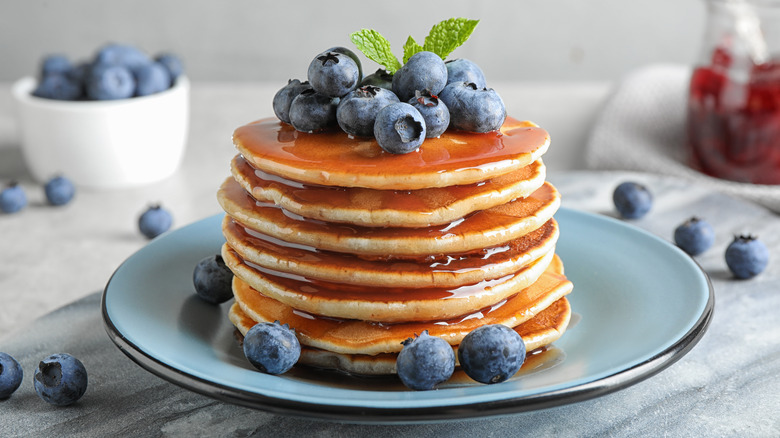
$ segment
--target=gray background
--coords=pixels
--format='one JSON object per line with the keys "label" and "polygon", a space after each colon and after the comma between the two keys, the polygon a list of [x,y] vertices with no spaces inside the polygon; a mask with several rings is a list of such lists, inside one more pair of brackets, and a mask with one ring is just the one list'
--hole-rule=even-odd
{"label": "gray background", "polygon": [[[61,52],[77,60],[89,58],[98,46],[109,41],[135,44],[151,54],[169,50],[183,57],[188,74],[193,80],[236,81],[284,81],[292,77],[302,77],[312,56],[336,44],[354,48],[347,35],[363,27],[376,28],[392,42],[396,55],[400,58],[402,44],[410,34],[420,43],[432,25],[443,19],[458,16],[482,20],[472,38],[452,55],[478,61],[489,79],[547,81],[583,80],[612,81],[639,66],[658,62],[693,63],[698,54],[705,13],[704,0],[499,0],[470,1],[422,0],[369,1],[237,0],[209,1],[167,0],[112,1],[82,0],[0,0],[0,80],[10,81],[36,72],[42,55]],[[367,60],[366,70],[372,73],[378,66]]]}

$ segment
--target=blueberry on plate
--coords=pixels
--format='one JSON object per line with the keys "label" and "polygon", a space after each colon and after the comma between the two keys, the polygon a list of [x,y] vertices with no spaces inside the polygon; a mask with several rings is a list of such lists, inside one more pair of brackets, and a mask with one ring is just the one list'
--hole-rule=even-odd
{"label": "blueberry on plate", "polygon": [[674,240],[676,244],[688,254],[694,256],[701,254],[712,246],[715,240],[715,235],[713,227],[705,220],[696,217],[692,217],[677,227],[674,232]]}
{"label": "blueberry on plate", "polygon": [[4,213],[14,213],[19,211],[27,205],[27,198],[22,186],[15,182],[10,182],[0,193],[0,210]]}
{"label": "blueberry on plate", "polygon": [[735,238],[728,246],[725,252],[725,259],[728,267],[737,279],[749,279],[761,273],[767,267],[769,259],[769,252],[767,246],[756,237],[751,235],[741,235],[733,237]]}
{"label": "blueberry on plate", "polygon": [[290,124],[298,131],[311,133],[329,128],[336,125],[336,112],[339,99],[326,96],[315,91],[311,88],[303,91],[294,98],[291,103],[289,112]]}
{"label": "blueberry on plate", "polygon": [[100,64],[94,64],[87,76],[85,85],[87,97],[92,100],[112,100],[129,98],[134,95],[136,87],[136,82],[131,70],[126,67],[120,65]]}
{"label": "blueberry on plate", "polygon": [[411,152],[419,148],[422,144],[426,136],[426,129],[425,122],[419,111],[407,103],[400,102],[390,104],[381,109],[377,115],[374,126],[374,132],[375,138],[380,147],[387,152],[394,154],[403,154]]}
{"label": "blueberry on plate", "polygon": [[500,324],[493,324],[479,327],[465,336],[458,348],[458,358],[461,367],[467,375],[476,381],[487,384],[503,382],[516,374],[524,362],[526,354],[526,348],[523,339],[515,330]]}
{"label": "blueberry on plate", "polygon": [[338,104],[336,116],[337,122],[343,131],[353,136],[374,137],[374,124],[377,116],[380,110],[389,104],[399,102],[399,100],[395,94],[388,90],[379,87],[367,85],[354,90],[342,98]]}
{"label": "blueberry on plate", "polygon": [[200,260],[194,269],[193,274],[193,282],[197,295],[203,300],[212,304],[220,304],[225,302],[233,297],[232,286],[233,273],[226,265],[221,255],[211,255]]}
{"label": "blueberry on plate", "polygon": [[636,182],[627,181],[620,184],[616,187],[613,193],[613,202],[621,217],[628,219],[637,219],[642,217],[649,212],[652,206],[653,198],[651,193],[646,186]]}
{"label": "blueberry on plate", "polygon": [[480,88],[475,83],[455,82],[447,85],[438,97],[447,105],[450,113],[450,123],[453,128],[465,131],[483,133],[499,130],[506,119],[506,109],[503,101],[495,90],[488,88]]}
{"label": "blueberry on plate", "polygon": [[71,101],[79,99],[82,95],[82,88],[80,84],[72,79],[66,74],[52,73],[43,77],[31,94],[34,96],[49,99]]}
{"label": "blueberry on plate", "polygon": [[380,68],[374,73],[367,76],[363,78],[360,85],[363,86],[367,85],[371,85],[382,88],[392,91],[392,81],[393,75],[388,73],[386,70]]}
{"label": "blueberry on plate", "polygon": [[292,368],[300,357],[301,347],[293,329],[286,324],[282,325],[278,320],[273,323],[267,322],[258,323],[248,330],[244,338],[243,347],[244,354],[252,365],[263,373],[272,374],[283,374]]}
{"label": "blueberry on plate", "polygon": [[446,381],[452,376],[455,366],[455,356],[452,347],[443,339],[429,335],[427,329],[414,338],[409,338],[403,342],[404,347],[397,356],[396,365],[397,374],[405,386],[414,390],[429,390]]}
{"label": "blueberry on plate", "polygon": [[133,69],[132,71],[136,84],[134,96],[145,96],[161,92],[170,88],[172,83],[170,74],[168,70],[163,64],[156,62],[143,64]]}
{"label": "blueberry on plate", "polygon": [[479,88],[484,88],[487,86],[484,74],[479,66],[470,60],[463,58],[451,60],[445,62],[448,74],[448,83],[459,82],[473,83]]}
{"label": "blueberry on plate", "polygon": [[405,102],[414,97],[415,91],[425,89],[429,90],[432,94],[437,95],[442,91],[447,83],[447,69],[444,62],[439,55],[428,51],[422,51],[412,55],[409,59],[399,70],[394,73],[392,81],[392,88],[394,93],[398,96],[401,101]]}
{"label": "blueberry on plate", "polygon": [[48,356],[40,362],[34,373],[34,387],[36,392],[41,399],[53,405],[64,406],[74,403],[80,399],[86,391],[88,383],[87,371],[81,361],[67,353],[61,353]]}
{"label": "blueberry on plate", "polygon": [[295,97],[296,97],[304,91],[312,88],[308,81],[301,82],[299,79],[289,79],[287,85],[278,90],[273,99],[272,105],[275,115],[282,121],[290,125],[290,120],[289,113],[291,104]]}
{"label": "blueberry on plate", "polygon": [[10,397],[19,387],[23,378],[23,370],[19,363],[11,356],[6,353],[0,352],[0,399],[4,399]]}
{"label": "blueberry on plate", "polygon": [[172,224],[172,217],[170,213],[159,205],[152,205],[143,213],[139,216],[138,225],[140,232],[145,236],[150,239],[154,238],[168,230]]}
{"label": "blueberry on plate", "polygon": [[316,56],[311,62],[307,70],[308,80],[314,90],[323,95],[330,97],[340,97],[345,95],[356,88],[360,82],[359,71],[359,67],[351,57],[341,53],[330,51],[326,51]]}
{"label": "blueberry on plate", "polygon": [[75,187],[69,179],[63,176],[57,176],[47,181],[44,187],[45,196],[50,204],[56,206],[64,205],[70,202],[73,198],[75,194]]}
{"label": "blueberry on plate", "polygon": [[436,96],[431,94],[429,90],[417,90],[413,98],[408,102],[419,111],[425,121],[426,129],[426,138],[434,138],[439,137],[445,132],[449,125],[450,121],[450,114],[446,105]]}
{"label": "blueberry on plate", "polygon": [[155,56],[154,60],[162,65],[166,68],[168,72],[172,82],[176,82],[174,81],[183,74],[184,70],[183,64],[181,60],[177,55],[170,53],[162,53]]}

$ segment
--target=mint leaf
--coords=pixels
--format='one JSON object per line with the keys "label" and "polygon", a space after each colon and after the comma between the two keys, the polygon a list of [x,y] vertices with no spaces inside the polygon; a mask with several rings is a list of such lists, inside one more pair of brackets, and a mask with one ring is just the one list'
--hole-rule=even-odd
{"label": "mint leaf", "polygon": [[424,50],[423,47],[418,44],[413,38],[414,37],[409,36],[406,42],[403,47],[404,50],[403,61],[404,64],[408,62],[409,58],[410,58],[415,54],[419,52]]}
{"label": "mint leaf", "polygon": [[385,67],[385,71],[392,74],[402,67],[397,58],[392,54],[388,40],[376,31],[371,29],[362,29],[349,35],[350,39],[362,53],[371,60]]}
{"label": "mint leaf", "polygon": [[471,20],[463,18],[452,18],[434,25],[425,39],[423,47],[423,50],[434,52],[444,60],[453,51],[467,40],[479,22],[479,20]]}

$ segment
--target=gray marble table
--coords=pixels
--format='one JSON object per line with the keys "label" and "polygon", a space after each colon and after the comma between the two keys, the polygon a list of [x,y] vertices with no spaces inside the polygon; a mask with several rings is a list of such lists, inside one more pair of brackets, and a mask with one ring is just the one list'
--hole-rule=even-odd
{"label": "gray marble table", "polygon": [[[28,374],[43,356],[55,351],[68,351],[82,359],[90,372],[90,386],[83,399],[71,407],[53,408],[38,400],[27,376],[22,387],[10,398],[0,402],[0,436],[53,435],[214,436],[373,436],[377,437],[472,436],[780,436],[780,378],[780,326],[776,309],[780,308],[780,271],[775,260],[780,250],[780,219],[760,206],[714,192],[709,188],[673,178],[626,172],[554,172],[549,177],[564,195],[564,206],[614,216],[610,195],[614,186],[625,180],[643,181],[656,194],[652,213],[633,224],[669,240],[675,226],[693,215],[706,218],[716,227],[716,246],[696,259],[712,279],[716,298],[714,316],[708,332],[686,356],[659,374],[630,387],[602,397],[548,409],[505,416],[425,424],[391,425],[351,424],[286,417],[227,404],[188,391],[148,373],[122,354],[111,342],[103,329],[97,291],[38,319],[26,327],[0,336],[0,349],[17,357]],[[770,248],[772,259],[766,272],[751,280],[738,282],[729,274],[722,254],[734,233],[756,233]]]}

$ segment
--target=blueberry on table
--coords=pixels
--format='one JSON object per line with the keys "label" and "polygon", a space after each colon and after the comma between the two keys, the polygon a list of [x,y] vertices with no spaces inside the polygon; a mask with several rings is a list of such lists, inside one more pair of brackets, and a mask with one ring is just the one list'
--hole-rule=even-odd
{"label": "blueberry on table", "polygon": [[200,260],[194,269],[193,274],[193,282],[197,295],[203,300],[212,304],[220,304],[225,302],[233,297],[232,286],[233,273],[226,265],[221,255],[211,255]]}
{"label": "blueberry on table", "polygon": [[287,85],[278,90],[273,99],[272,105],[275,115],[282,121],[289,124],[291,123],[289,115],[290,107],[295,97],[296,97],[304,91],[312,88],[308,81],[301,82],[299,79],[290,79]]}
{"label": "blueberry on table", "polygon": [[467,334],[461,342],[458,348],[458,358],[461,367],[468,376],[478,382],[489,384],[502,382],[515,375],[525,361],[526,351],[525,343],[522,338],[515,330],[500,324],[493,324],[479,327]]}
{"label": "blueberry on table", "polygon": [[312,89],[306,89],[296,96],[291,103],[289,112],[290,124],[297,130],[303,132],[314,132],[326,129],[337,124],[336,114],[338,102],[338,98],[332,98],[319,93]]}
{"label": "blueberry on table", "polygon": [[22,186],[15,182],[10,182],[0,193],[0,210],[4,213],[14,213],[19,211],[27,205],[27,198]]}
{"label": "blueberry on table", "polygon": [[154,238],[168,230],[172,224],[172,217],[170,213],[159,205],[151,205],[145,212],[141,214],[138,220],[138,226],[141,233],[145,236],[150,239]]}
{"label": "blueberry on table", "polygon": [[50,204],[56,206],[64,205],[70,202],[73,198],[75,194],[75,187],[69,179],[63,176],[57,176],[47,181],[44,187],[45,196]]}
{"label": "blueberry on table", "polygon": [[455,366],[455,356],[452,347],[443,339],[429,335],[427,329],[418,336],[405,340],[403,349],[399,352],[396,362],[396,371],[403,384],[412,390],[429,390],[446,381],[452,376]]}
{"label": "blueberry on table", "polygon": [[4,399],[9,397],[17,390],[21,383],[23,378],[23,370],[19,363],[11,356],[6,353],[0,352],[0,399]]}
{"label": "blueberry on table", "polygon": [[388,90],[378,87],[377,86],[362,86],[343,97],[338,104],[336,116],[337,122],[343,131],[350,135],[357,136],[370,137],[374,136],[374,124],[377,116],[380,110],[389,104],[399,102],[399,100],[395,94]]}
{"label": "blueberry on table", "polygon": [[495,90],[488,88],[480,88],[475,83],[455,82],[447,85],[438,96],[440,100],[444,102],[450,111],[450,124],[453,128],[465,131],[483,133],[499,130],[506,119],[506,109],[503,101]]}
{"label": "blueberry on table", "polygon": [[36,392],[41,399],[51,404],[61,406],[69,405],[79,400],[86,391],[88,383],[87,371],[81,361],[67,353],[50,355],[41,361],[35,371],[34,378],[34,387]]}
{"label": "blueberry on table", "polygon": [[340,97],[345,95],[357,87],[360,82],[359,71],[359,67],[351,57],[341,53],[330,51],[326,51],[316,56],[311,62],[307,70],[308,80],[314,90],[323,95],[330,97]]}
{"label": "blueberry on table", "polygon": [[403,154],[411,152],[419,148],[422,144],[426,136],[426,128],[424,119],[417,109],[407,103],[400,102],[390,104],[381,109],[377,115],[374,125],[374,132],[375,138],[380,147],[387,152],[394,154]]}
{"label": "blueberry on table", "polygon": [[31,94],[34,96],[48,99],[70,101],[76,100],[82,97],[83,91],[81,84],[74,80],[66,74],[52,73],[43,77]]}
{"label": "blueberry on table", "polygon": [[674,232],[674,240],[676,244],[688,254],[694,256],[701,254],[712,246],[715,240],[715,235],[713,227],[705,220],[696,217],[692,217],[677,227]]}
{"label": "blueberry on table", "polygon": [[170,88],[172,83],[171,76],[168,70],[163,64],[156,62],[153,62],[136,67],[132,70],[136,83],[134,96],[145,96],[161,92]]}
{"label": "blueberry on table", "polygon": [[415,91],[415,96],[407,102],[419,111],[425,121],[426,129],[426,138],[436,138],[441,136],[445,132],[449,125],[450,121],[450,114],[446,105],[436,96],[431,94],[429,90]]}
{"label": "blueberry on table", "polygon": [[388,73],[386,70],[379,68],[376,72],[364,77],[359,86],[371,85],[382,88],[392,91],[392,81],[393,75]]}
{"label": "blueberry on table", "polygon": [[460,59],[449,60],[445,62],[448,74],[448,79],[447,83],[460,82],[473,83],[479,88],[484,88],[487,86],[484,74],[479,66],[470,60],[463,58],[458,58]]}
{"label": "blueberry on table", "polygon": [[767,246],[756,237],[751,235],[741,235],[733,237],[735,238],[728,246],[725,252],[725,259],[728,267],[737,279],[749,279],[761,273],[767,267],[769,259],[769,252]]}
{"label": "blueberry on table", "polygon": [[439,55],[428,51],[422,51],[411,56],[407,62],[393,75],[392,84],[393,92],[398,96],[401,101],[407,101],[414,96],[415,91],[426,89],[430,91],[432,94],[437,95],[442,91],[447,83],[447,69],[444,62]]}
{"label": "blueberry on table", "polygon": [[621,217],[628,219],[637,219],[642,217],[649,212],[653,202],[653,198],[651,193],[646,186],[636,182],[627,181],[620,184],[616,187],[613,193],[613,202]]}
{"label": "blueberry on table", "polygon": [[94,100],[113,100],[129,98],[134,95],[136,87],[136,81],[130,69],[121,65],[97,64],[92,66],[85,83],[87,98]]}
{"label": "blueberry on table", "polygon": [[300,357],[301,347],[293,329],[286,324],[282,325],[278,320],[273,323],[263,322],[255,325],[247,331],[243,343],[244,354],[252,365],[263,373],[272,374],[283,374],[293,367]]}

